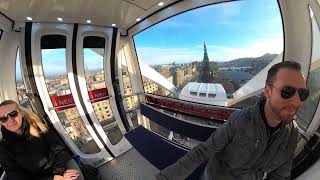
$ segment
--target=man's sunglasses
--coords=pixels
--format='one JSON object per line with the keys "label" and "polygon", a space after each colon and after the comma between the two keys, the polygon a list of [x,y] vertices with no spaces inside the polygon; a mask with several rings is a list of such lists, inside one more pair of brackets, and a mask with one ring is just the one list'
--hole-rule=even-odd
{"label": "man's sunglasses", "polygon": [[308,98],[309,94],[309,90],[305,88],[295,88],[290,86],[286,86],[281,89],[279,89],[276,87],[272,85],[270,85],[270,86],[275,88],[279,90],[281,94],[281,97],[284,99],[288,99],[294,96],[297,90],[300,100],[300,101],[304,101]]}
{"label": "man's sunglasses", "polygon": [[9,116],[12,118],[14,118],[18,116],[19,112],[16,110],[13,111],[7,114],[0,116],[0,121],[1,123],[5,123],[9,118]]}

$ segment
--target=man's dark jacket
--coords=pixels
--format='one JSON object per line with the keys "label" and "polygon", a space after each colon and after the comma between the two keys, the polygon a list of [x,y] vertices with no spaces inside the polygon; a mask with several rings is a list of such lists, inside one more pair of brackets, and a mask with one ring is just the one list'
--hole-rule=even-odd
{"label": "man's dark jacket", "polygon": [[18,135],[7,130],[3,127],[1,127],[2,137],[0,144],[0,165],[5,171],[9,180],[36,180],[45,177],[52,177],[52,179],[54,175],[62,175],[65,171],[65,165],[71,158],[66,149],[64,145],[58,137],[53,133],[49,131],[45,134],[41,134],[39,138],[30,136],[29,131],[29,123],[25,118],[23,121],[23,131],[22,135]]}
{"label": "man's dark jacket", "polygon": [[266,178],[269,180],[286,180],[290,178],[293,157],[297,142],[297,127],[294,121],[280,128],[271,135],[264,121],[259,108],[260,104],[265,102],[265,98],[260,98],[258,102],[253,106],[241,110],[233,113],[225,124],[216,130],[208,140],[192,149],[187,154],[172,165],[166,168],[156,175],[157,180],[176,180],[185,179],[201,164],[206,160],[208,160],[204,175],[205,180],[261,180]]}

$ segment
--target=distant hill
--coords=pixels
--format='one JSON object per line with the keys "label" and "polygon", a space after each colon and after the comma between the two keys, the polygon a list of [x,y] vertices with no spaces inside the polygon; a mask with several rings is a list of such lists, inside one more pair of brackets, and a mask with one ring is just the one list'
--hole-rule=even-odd
{"label": "distant hill", "polygon": [[267,53],[262,56],[254,58],[253,57],[241,58],[235,59],[230,61],[218,63],[218,67],[225,67],[223,68],[230,67],[243,67],[248,66],[253,68],[250,70],[250,74],[254,75],[261,71],[264,67],[265,67],[273,60],[279,55],[277,54],[271,54]]}
{"label": "distant hill", "polygon": [[219,63],[219,67],[231,67],[229,66],[236,67],[249,66],[253,67],[257,67],[261,66],[265,67],[268,64],[278,56],[278,54],[271,54],[267,53],[262,56],[254,58],[252,57],[240,58],[225,62],[223,62]]}

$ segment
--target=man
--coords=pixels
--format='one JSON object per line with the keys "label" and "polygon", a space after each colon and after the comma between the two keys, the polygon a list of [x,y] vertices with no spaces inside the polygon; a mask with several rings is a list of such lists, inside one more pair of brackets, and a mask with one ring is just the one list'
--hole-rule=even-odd
{"label": "man", "polygon": [[297,111],[302,105],[309,95],[303,75],[301,72],[301,65],[296,62],[286,61],[274,65],[269,69],[264,90],[264,97],[261,97],[255,105],[233,113],[225,124],[216,130],[208,140],[200,144],[191,150],[174,164],[166,168],[156,175],[157,180],[166,179],[184,179],[190,175],[198,166],[207,160],[208,162],[202,179],[209,180],[258,180],[265,179],[272,180],[289,179],[291,173],[292,161],[297,142],[297,127],[293,120]]}

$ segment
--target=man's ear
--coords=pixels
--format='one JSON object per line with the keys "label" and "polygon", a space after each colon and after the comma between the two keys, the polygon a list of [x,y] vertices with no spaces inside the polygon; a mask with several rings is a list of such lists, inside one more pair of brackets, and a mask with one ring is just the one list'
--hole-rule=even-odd
{"label": "man's ear", "polygon": [[265,85],[264,90],[264,94],[267,99],[271,97],[271,93],[272,89],[271,88],[269,85]]}

